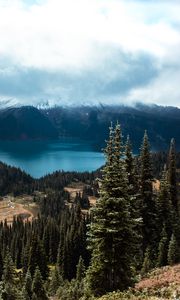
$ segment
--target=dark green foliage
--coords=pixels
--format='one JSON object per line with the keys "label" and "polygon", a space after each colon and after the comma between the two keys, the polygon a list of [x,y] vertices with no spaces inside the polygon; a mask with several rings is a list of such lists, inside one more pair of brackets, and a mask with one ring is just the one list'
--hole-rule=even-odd
{"label": "dark green foliage", "polygon": [[31,273],[28,271],[25,278],[25,281],[22,291],[23,300],[31,300],[32,298],[32,282]]}
{"label": "dark green foliage", "polygon": [[6,284],[7,282],[13,285],[15,285],[17,279],[16,276],[15,267],[12,260],[11,256],[9,252],[7,252],[4,262],[4,263],[3,280]]}
{"label": "dark green foliage", "polygon": [[159,243],[158,252],[157,266],[160,267],[167,265],[167,259],[168,243],[168,239],[166,231],[165,225],[164,225],[161,236],[161,239]]}
{"label": "dark green foliage", "polygon": [[174,234],[172,234],[169,244],[168,253],[168,263],[169,265],[173,265],[177,263],[179,259],[179,247],[178,249],[176,238]]}
{"label": "dark green foliage", "polygon": [[42,278],[41,273],[38,267],[37,266],[34,274],[34,277],[32,287],[32,292],[33,294],[32,299],[35,300],[33,299],[44,300],[48,300],[48,298],[46,294],[46,292],[43,285],[43,281]]}
{"label": "dark green foliage", "polygon": [[157,197],[158,219],[159,224],[159,228],[162,228],[163,224],[164,224],[166,232],[167,232],[168,238],[169,240],[172,233],[173,223],[173,214],[174,216],[173,208],[170,195],[169,186],[168,182],[167,181],[167,174],[166,169],[163,173],[162,178],[160,184],[160,189],[159,193]]}
{"label": "dark green foliage", "polygon": [[147,133],[145,132],[142,145],[141,147],[140,162],[140,187],[141,207],[141,211],[143,222],[142,230],[143,236],[143,248],[144,252],[145,250],[148,246],[156,247],[155,246],[157,235],[157,221],[156,223],[157,216],[156,205],[153,193],[152,182],[153,182],[152,169],[150,149],[150,146],[148,138]]}
{"label": "dark green foliage", "polygon": [[51,273],[51,279],[50,283],[49,290],[50,295],[55,295],[59,287],[63,284],[63,280],[62,276],[61,276],[58,268],[56,266],[55,268]]}
{"label": "dark green foliage", "polygon": [[145,252],[144,259],[141,271],[141,274],[144,275],[148,273],[152,267],[151,258],[151,251],[150,247],[147,247],[146,251]]}
{"label": "dark green foliage", "polygon": [[18,293],[19,295],[17,288],[18,280],[14,265],[11,257],[9,253],[10,252],[7,252],[4,263],[4,269],[2,279],[3,279],[4,289],[2,296],[3,299],[6,300],[18,300]]}
{"label": "dark green foliage", "polygon": [[175,142],[173,138],[171,141],[169,153],[168,162],[168,180],[170,192],[170,196],[171,202],[174,208],[178,215],[179,212],[179,208],[177,192],[177,187],[176,170],[176,157],[175,146]]}
{"label": "dark green foliage", "polygon": [[48,269],[46,257],[43,246],[41,241],[39,241],[37,235],[34,235],[32,238],[31,244],[29,252],[29,259],[28,266],[32,277],[33,277],[35,270],[38,267],[40,271],[43,278],[44,279],[46,279],[48,275]]}
{"label": "dark green foliage", "polygon": [[59,299],[64,300],[77,300],[81,299],[81,298],[84,294],[84,288],[83,283],[78,281],[74,279],[71,282],[65,281],[63,286],[61,286],[58,290],[57,294],[59,298]]}
{"label": "dark green foliage", "polygon": [[76,280],[80,282],[84,279],[85,273],[85,267],[84,262],[81,256],[80,255],[79,261],[77,267],[76,276]]}
{"label": "dark green foliage", "polygon": [[90,246],[92,253],[91,263],[87,273],[87,279],[90,288],[95,295],[100,295],[108,291],[112,291],[118,289],[122,290],[131,285],[133,278],[132,268],[134,261],[134,255],[137,249],[137,234],[134,229],[136,222],[131,218],[130,211],[130,198],[128,194],[127,177],[124,164],[122,160],[122,146],[120,126],[117,125],[114,132],[112,126],[110,129],[110,134],[105,151],[106,157],[106,164],[103,171],[103,177],[100,198],[97,202],[96,206],[93,211],[93,219],[91,225],[89,234]]}
{"label": "dark green foliage", "polygon": [[[33,193],[34,201],[40,206],[39,215],[30,222],[25,222],[19,217],[15,217],[10,227],[6,220],[0,224],[0,277],[2,277],[2,283],[0,287],[0,292],[2,300],[48,300],[44,287],[46,286],[50,297],[58,294],[61,300],[70,300],[87,299],[89,294],[100,295],[108,291],[127,289],[134,281],[134,274],[141,271],[143,275],[155,266],[172,265],[180,261],[180,220],[177,210],[179,200],[178,195],[178,171],[176,174],[176,157],[174,140],[171,144],[167,167],[163,170],[162,166],[166,158],[165,154],[152,154],[158,167],[153,170],[161,180],[160,190],[153,190],[152,186],[153,180],[150,148],[147,134],[145,133],[140,157],[133,157],[129,136],[124,149],[119,123],[114,130],[111,126],[109,139],[105,150],[106,164],[102,172],[98,170],[92,173],[62,172],[57,172],[35,181],[17,169],[4,166],[0,169],[2,194],[8,191]],[[71,183],[76,184],[80,182],[84,184],[83,192],[77,194],[73,203],[69,193],[64,191],[64,187]],[[88,214],[89,204],[88,196],[98,196],[96,206]],[[87,225],[88,229],[88,242],[92,257],[87,249]],[[140,237],[143,232],[143,245]],[[53,269],[50,274],[48,269]],[[24,189],[23,184],[27,185]],[[57,266],[54,270],[53,265]]]}
{"label": "dark green foliage", "polygon": [[3,260],[2,255],[0,250],[0,282],[2,280],[3,270]]}

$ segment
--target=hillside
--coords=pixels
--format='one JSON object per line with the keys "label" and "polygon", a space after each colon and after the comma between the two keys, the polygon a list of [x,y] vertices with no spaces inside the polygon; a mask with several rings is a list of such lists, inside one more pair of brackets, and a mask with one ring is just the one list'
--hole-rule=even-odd
{"label": "hillside", "polygon": [[135,286],[135,288],[125,293],[111,293],[108,295],[99,298],[99,300],[122,300],[120,299],[127,300],[125,299],[134,300],[139,300],[143,299],[150,300],[155,300],[162,299],[160,300],[175,299],[180,299],[180,264],[173,266],[167,266],[162,268],[156,269],[151,272],[144,278],[139,281]]}
{"label": "hillside", "polygon": [[47,116],[57,129],[60,136],[68,136],[79,137],[86,140],[91,140],[98,149],[102,149],[103,145],[108,133],[107,129],[112,121],[114,124],[118,120],[122,127],[123,135],[126,136],[129,134],[134,146],[134,150],[138,151],[141,140],[145,130],[148,130],[149,139],[150,139],[153,150],[158,150],[167,149],[170,139],[174,136],[177,148],[180,149],[180,138],[179,134],[180,126],[180,109],[174,107],[150,106],[138,104],[134,107],[122,106],[73,107],[65,108],[58,107],[42,110],[42,113]]}
{"label": "hillside", "polygon": [[9,139],[31,139],[52,138],[57,138],[57,131],[51,123],[39,110],[35,108],[30,106],[24,107],[17,107],[0,110],[0,139],[4,140]]}
{"label": "hillside", "polygon": [[180,109],[173,107],[165,107],[154,105],[149,106],[138,103],[135,107],[121,106],[96,106],[66,107],[56,107],[43,109],[39,109],[29,106],[17,107],[13,107],[0,110],[0,140],[9,139],[45,139],[63,137],[76,137],[85,140],[93,141],[93,144],[96,149],[101,150],[107,137],[108,133],[107,129],[111,122],[119,121],[122,127],[124,138],[129,133],[134,146],[134,151],[138,151],[144,131],[147,130],[153,150],[167,150],[170,140],[173,136],[176,141],[176,147],[180,150],[180,138],[179,134],[180,126]]}

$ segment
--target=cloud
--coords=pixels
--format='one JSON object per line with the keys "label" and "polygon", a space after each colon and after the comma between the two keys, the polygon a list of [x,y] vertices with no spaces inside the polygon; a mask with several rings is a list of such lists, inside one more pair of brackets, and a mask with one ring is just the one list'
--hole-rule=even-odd
{"label": "cloud", "polygon": [[37,103],[44,100],[48,100],[52,103],[95,103],[99,101],[108,103],[125,101],[130,102],[141,100],[145,102],[152,102],[179,105],[180,88],[178,82],[180,71],[179,51],[180,47],[180,18],[178,12],[180,8],[179,1],[167,1],[117,0],[26,0],[0,0],[0,98],[5,99],[15,99],[22,103]]}

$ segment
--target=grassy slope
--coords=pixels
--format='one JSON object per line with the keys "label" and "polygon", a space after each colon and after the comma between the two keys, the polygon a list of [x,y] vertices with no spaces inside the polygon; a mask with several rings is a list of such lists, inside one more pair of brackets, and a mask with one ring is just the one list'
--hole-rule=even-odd
{"label": "grassy slope", "polygon": [[169,266],[153,270],[147,277],[140,280],[135,286],[134,290],[124,293],[111,293],[100,298],[99,300],[122,300],[120,299],[127,300],[139,300],[143,299],[152,300],[160,300],[175,299],[180,300],[180,264],[171,267]]}

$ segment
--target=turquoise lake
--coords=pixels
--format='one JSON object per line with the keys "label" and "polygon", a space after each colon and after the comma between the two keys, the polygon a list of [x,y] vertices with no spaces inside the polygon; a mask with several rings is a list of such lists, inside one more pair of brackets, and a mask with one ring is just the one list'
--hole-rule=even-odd
{"label": "turquoise lake", "polygon": [[97,152],[93,147],[92,143],[73,139],[60,139],[62,140],[48,141],[0,141],[0,161],[1,161],[9,165],[18,167],[28,173],[35,178],[40,178],[40,177],[58,170],[83,172],[84,171],[93,171],[95,170],[104,164],[104,156],[102,152]]}

